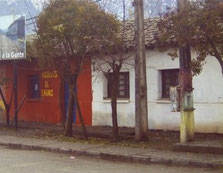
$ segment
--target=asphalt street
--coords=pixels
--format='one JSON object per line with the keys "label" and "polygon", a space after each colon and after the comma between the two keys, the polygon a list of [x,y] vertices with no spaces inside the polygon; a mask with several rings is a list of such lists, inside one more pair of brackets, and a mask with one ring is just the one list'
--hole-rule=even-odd
{"label": "asphalt street", "polygon": [[0,173],[61,173],[145,173],[164,173],[162,172],[169,173],[196,173],[203,172],[201,173],[216,172],[223,173],[223,170],[211,169],[205,168],[177,167],[173,166],[157,165],[152,165],[134,164],[122,162],[118,162],[95,159],[84,157],[76,157],[72,155],[61,154],[42,151],[32,151],[13,149],[4,147],[0,147]]}

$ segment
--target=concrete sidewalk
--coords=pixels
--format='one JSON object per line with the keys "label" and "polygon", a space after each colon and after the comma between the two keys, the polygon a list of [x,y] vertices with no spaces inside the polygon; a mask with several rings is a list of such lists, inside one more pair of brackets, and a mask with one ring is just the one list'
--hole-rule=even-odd
{"label": "concrete sidewalk", "polygon": [[202,141],[195,141],[184,143],[177,143],[175,144],[173,149],[176,151],[190,152],[201,153],[218,154],[223,154],[223,141],[221,140],[204,140]]}
{"label": "concrete sidewalk", "polygon": [[39,139],[9,136],[0,135],[0,146],[6,146],[19,149],[30,150],[39,150],[69,154],[72,156],[87,156],[104,159],[109,159],[119,161],[135,162],[139,163],[148,164],[171,164],[179,166],[187,166],[204,167],[208,167],[223,168],[223,155],[215,154],[188,153],[182,152],[166,151],[155,149],[147,149],[141,148],[125,147],[109,145],[92,144],[73,142],[64,142],[52,140],[45,140]]}

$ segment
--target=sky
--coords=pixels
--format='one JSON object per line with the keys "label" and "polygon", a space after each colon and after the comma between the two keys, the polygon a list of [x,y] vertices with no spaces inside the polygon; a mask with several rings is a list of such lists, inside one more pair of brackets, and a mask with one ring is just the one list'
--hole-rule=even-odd
{"label": "sky", "polygon": [[[40,8],[41,8],[41,6],[45,0],[31,0],[35,6],[35,7]],[[18,0],[16,0],[7,0],[10,2],[14,2]],[[24,1],[28,1],[26,0],[19,0],[24,3]],[[0,1],[1,1],[2,0],[0,0]]]}
{"label": "sky", "polygon": [[[13,22],[15,20],[19,18],[20,17],[22,16],[18,15],[14,15],[16,16],[10,15],[6,15],[8,16],[0,16],[0,29],[2,30],[6,30]],[[15,19],[14,18],[15,16]]]}

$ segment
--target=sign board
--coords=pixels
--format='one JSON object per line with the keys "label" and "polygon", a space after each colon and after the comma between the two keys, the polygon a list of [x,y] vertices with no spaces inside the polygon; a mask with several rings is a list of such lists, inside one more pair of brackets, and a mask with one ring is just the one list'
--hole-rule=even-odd
{"label": "sign board", "polygon": [[170,98],[171,108],[171,112],[179,112],[180,110],[180,95],[178,87],[174,86],[170,86]]}
{"label": "sign board", "polygon": [[57,78],[58,76],[57,71],[46,71],[42,73],[42,78],[47,79],[53,78]]}
{"label": "sign board", "polygon": [[44,84],[41,91],[41,96],[44,97],[53,97],[54,95],[54,89],[53,89],[51,84],[53,83],[52,80],[58,77],[57,71],[46,71],[42,72],[42,76],[41,74]]}
{"label": "sign board", "polygon": [[192,90],[188,90],[184,91],[183,105],[182,106],[184,111],[190,111],[194,110],[193,103],[193,94]]}
{"label": "sign board", "polygon": [[25,17],[21,15],[9,15],[5,16],[0,16],[0,60],[8,60],[25,59],[26,57],[26,49],[25,30]]}

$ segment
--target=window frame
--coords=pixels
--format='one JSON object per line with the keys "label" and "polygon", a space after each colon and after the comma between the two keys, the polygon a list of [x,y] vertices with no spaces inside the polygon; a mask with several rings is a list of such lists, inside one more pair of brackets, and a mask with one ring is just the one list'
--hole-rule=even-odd
{"label": "window frame", "polygon": [[[179,83],[179,69],[177,68],[173,69],[169,69],[161,70],[161,74],[162,88],[161,98],[164,99],[169,99],[170,95],[169,94],[169,90],[170,86],[177,86]],[[169,83],[168,81],[169,79]],[[169,88],[168,86],[169,84]]]}
{"label": "window frame", "polygon": [[[117,98],[120,99],[129,99],[130,97],[130,89],[129,82],[130,84],[129,79],[129,72],[119,72],[119,78],[118,91]],[[109,73],[107,79],[107,98],[109,99],[111,98],[111,94],[110,90],[111,91],[110,87],[111,85],[109,80],[111,77],[112,73]],[[120,76],[124,76],[123,79],[120,79]],[[124,92],[123,96],[121,93],[120,95],[120,92]],[[120,80],[125,82],[121,83],[120,83]],[[123,87],[123,89],[120,89],[120,87]]]}
{"label": "window frame", "polygon": [[[40,75],[38,74],[32,74],[34,75],[29,75],[28,78],[28,99],[39,99],[41,98],[40,89]],[[35,89],[35,88],[37,84],[37,89]]]}

